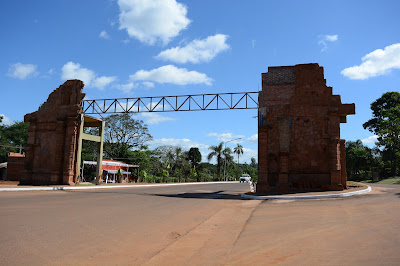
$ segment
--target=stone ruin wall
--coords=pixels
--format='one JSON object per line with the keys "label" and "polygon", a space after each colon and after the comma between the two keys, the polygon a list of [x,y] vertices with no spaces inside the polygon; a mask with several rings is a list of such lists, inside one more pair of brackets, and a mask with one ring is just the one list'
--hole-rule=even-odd
{"label": "stone ruin wall", "polygon": [[322,67],[317,64],[305,64],[293,66],[270,67],[267,73],[262,73],[262,91],[259,96],[259,123],[258,142],[259,157],[259,178],[257,186],[257,192],[267,192],[272,187],[276,187],[278,191],[284,192],[293,189],[312,189],[321,188],[327,190],[341,190],[345,188],[347,179],[345,164],[345,141],[340,139],[340,121],[345,122],[347,114],[355,114],[355,104],[342,104],[339,95],[332,95],[332,87],[327,87]]}
{"label": "stone ruin wall", "polygon": [[25,115],[24,121],[30,123],[28,134],[29,136],[25,151],[26,155],[24,163],[24,169],[20,180],[20,184],[48,185],[55,184],[66,184],[71,185],[75,184],[75,170],[78,135],[78,129],[80,125],[79,116],[82,112],[81,104],[85,94],[82,93],[84,85],[82,81],[78,80],[69,80],[51,93],[45,103],[40,107],[38,111]]}
{"label": "stone ruin wall", "polygon": [[[267,73],[262,73],[262,91],[259,96],[259,128],[258,133],[259,149],[259,178],[257,186],[257,192],[264,192],[269,191],[271,187],[275,187],[280,191],[287,191],[293,188],[320,188],[334,190],[340,190],[346,187],[347,176],[345,169],[345,141],[340,139],[340,122],[345,122],[347,115],[356,113],[354,104],[342,104],[339,95],[332,95],[332,88],[326,86],[323,70],[318,64],[301,65],[277,67],[270,67]],[[82,81],[76,80],[68,80],[49,95],[48,99],[37,111],[25,116],[25,122],[30,122],[28,143],[25,149],[26,155],[20,183],[25,184],[43,185],[56,184],[75,184],[75,171],[77,151],[78,131],[80,124],[79,118],[82,111],[81,104],[85,95],[82,91],[84,85]]]}

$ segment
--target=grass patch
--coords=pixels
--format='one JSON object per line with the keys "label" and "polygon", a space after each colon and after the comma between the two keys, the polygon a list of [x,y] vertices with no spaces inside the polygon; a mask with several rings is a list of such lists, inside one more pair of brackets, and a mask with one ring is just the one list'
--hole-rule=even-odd
{"label": "grass patch", "polygon": [[383,184],[400,184],[400,177],[394,177],[396,178],[385,179],[378,182],[378,183]]}
{"label": "grass patch", "polygon": [[393,178],[385,179],[378,181],[380,182],[375,182],[372,180],[366,180],[360,182],[364,183],[369,183],[386,184],[400,184],[400,177],[395,177]]}

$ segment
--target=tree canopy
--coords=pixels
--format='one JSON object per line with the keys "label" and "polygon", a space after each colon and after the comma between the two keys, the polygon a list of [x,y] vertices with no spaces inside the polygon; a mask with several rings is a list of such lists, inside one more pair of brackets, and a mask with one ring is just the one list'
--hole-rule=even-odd
{"label": "tree canopy", "polygon": [[238,165],[239,163],[239,158],[240,154],[243,154],[243,146],[239,144],[237,144],[237,145],[234,149],[234,153],[237,154],[238,158]]}
{"label": "tree canopy", "polygon": [[367,129],[377,135],[377,145],[382,148],[382,157],[387,164],[391,176],[394,176],[399,173],[400,151],[400,92],[387,92],[371,104],[371,109],[373,113],[373,117],[365,123],[363,125],[364,129]]}
{"label": "tree canopy", "polygon": [[192,147],[191,149],[190,147],[188,154],[188,158],[193,168],[194,167],[196,166],[201,162],[202,158],[201,154],[198,148],[196,147]]}
{"label": "tree canopy", "polygon": [[366,179],[371,176],[373,168],[374,162],[373,154],[371,149],[363,144],[360,140],[355,141],[346,141],[346,165],[347,173],[349,180],[357,180],[355,181]]}
{"label": "tree canopy", "polygon": [[21,122],[15,122],[10,125],[0,125],[0,162],[5,162],[7,159],[7,154],[10,152],[17,152],[24,147],[25,147],[28,139],[28,133],[29,123]]}
{"label": "tree canopy", "polygon": [[221,170],[223,166],[224,168],[224,163],[228,164],[232,164],[233,158],[231,155],[232,152],[230,148],[224,148],[224,144],[222,141],[219,145],[215,146],[210,146],[208,149],[212,151],[208,154],[207,160],[209,161],[215,157],[217,162],[217,169],[218,177],[221,178]]}
{"label": "tree canopy", "polygon": [[112,115],[106,118],[105,132],[104,137],[104,149],[107,154],[111,157],[116,158],[122,158],[126,156],[129,150],[133,149],[131,148],[142,149],[147,148],[146,143],[151,140],[152,140],[152,136],[149,132],[148,127],[142,120],[137,120],[133,118],[131,114],[119,114],[115,115]]}

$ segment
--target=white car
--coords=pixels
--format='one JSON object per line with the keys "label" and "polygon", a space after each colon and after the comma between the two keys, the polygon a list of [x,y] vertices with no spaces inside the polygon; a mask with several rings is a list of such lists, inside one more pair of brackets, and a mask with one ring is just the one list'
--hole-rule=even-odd
{"label": "white car", "polygon": [[239,179],[240,184],[242,182],[249,182],[251,180],[251,176],[247,174],[242,174],[240,178]]}

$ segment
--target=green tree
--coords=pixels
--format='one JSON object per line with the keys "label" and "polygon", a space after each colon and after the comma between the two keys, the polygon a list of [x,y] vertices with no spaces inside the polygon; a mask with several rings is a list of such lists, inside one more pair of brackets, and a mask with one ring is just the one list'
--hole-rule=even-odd
{"label": "green tree", "polygon": [[129,155],[129,151],[133,149],[143,149],[147,148],[146,143],[152,140],[152,136],[149,132],[148,127],[142,120],[135,120],[131,114],[119,114],[115,115],[112,115],[106,118],[105,132],[104,137],[104,150],[109,157],[114,158],[125,158]]}
{"label": "green tree", "polygon": [[361,139],[356,141],[346,141],[346,168],[349,180],[354,180],[358,181],[367,179],[371,174],[373,169],[374,163],[372,152],[372,150],[361,142]]}
{"label": "green tree", "polygon": [[202,158],[201,154],[198,148],[197,147],[193,147],[189,149],[188,156],[189,162],[191,163],[192,167],[195,167],[201,162]]}
{"label": "green tree", "polygon": [[219,145],[215,146],[210,146],[208,149],[212,151],[208,154],[207,160],[209,161],[215,157],[216,157],[217,165],[217,170],[218,178],[221,179],[221,170],[223,166],[224,168],[225,159],[227,164],[229,164],[232,162],[231,149],[229,148],[225,148],[224,150],[224,144],[222,141]]}
{"label": "green tree", "polygon": [[7,156],[9,152],[18,152],[22,150],[26,146],[28,138],[28,133],[29,123],[21,122],[15,122],[10,125],[0,125],[0,162],[4,162],[7,160]]}
{"label": "green tree", "polygon": [[234,149],[234,153],[237,154],[238,158],[238,166],[239,164],[239,158],[240,154],[243,154],[243,146],[239,144],[237,144],[237,145]]}
{"label": "green tree", "polygon": [[395,176],[398,172],[400,168],[399,166],[400,160],[400,92],[387,92],[371,104],[371,109],[374,117],[363,124],[364,129],[367,129],[377,135],[377,144],[382,150],[382,158],[384,162],[389,164],[390,174],[391,176]]}
{"label": "green tree", "polygon": [[169,161],[172,166],[172,171],[174,175],[174,176],[178,177],[178,181],[181,182],[181,178],[186,174],[187,174],[187,170],[185,169],[186,164],[188,164],[187,157],[186,153],[183,151],[181,147],[177,146],[178,147],[171,147],[171,149],[167,154]]}
{"label": "green tree", "polygon": [[246,173],[250,175],[255,183],[258,179],[258,174],[257,169],[253,167],[250,165],[245,164],[244,169],[244,173]]}
{"label": "green tree", "polygon": [[[224,163],[225,175],[228,180],[229,176],[233,177],[235,176],[232,172],[236,167],[235,168],[234,158],[232,155],[232,150],[228,147],[223,151],[224,159]],[[239,171],[240,173],[240,168]]]}
{"label": "green tree", "polygon": [[255,158],[253,157],[251,157],[251,161],[250,166],[253,168],[257,169],[258,167],[258,165]]}

